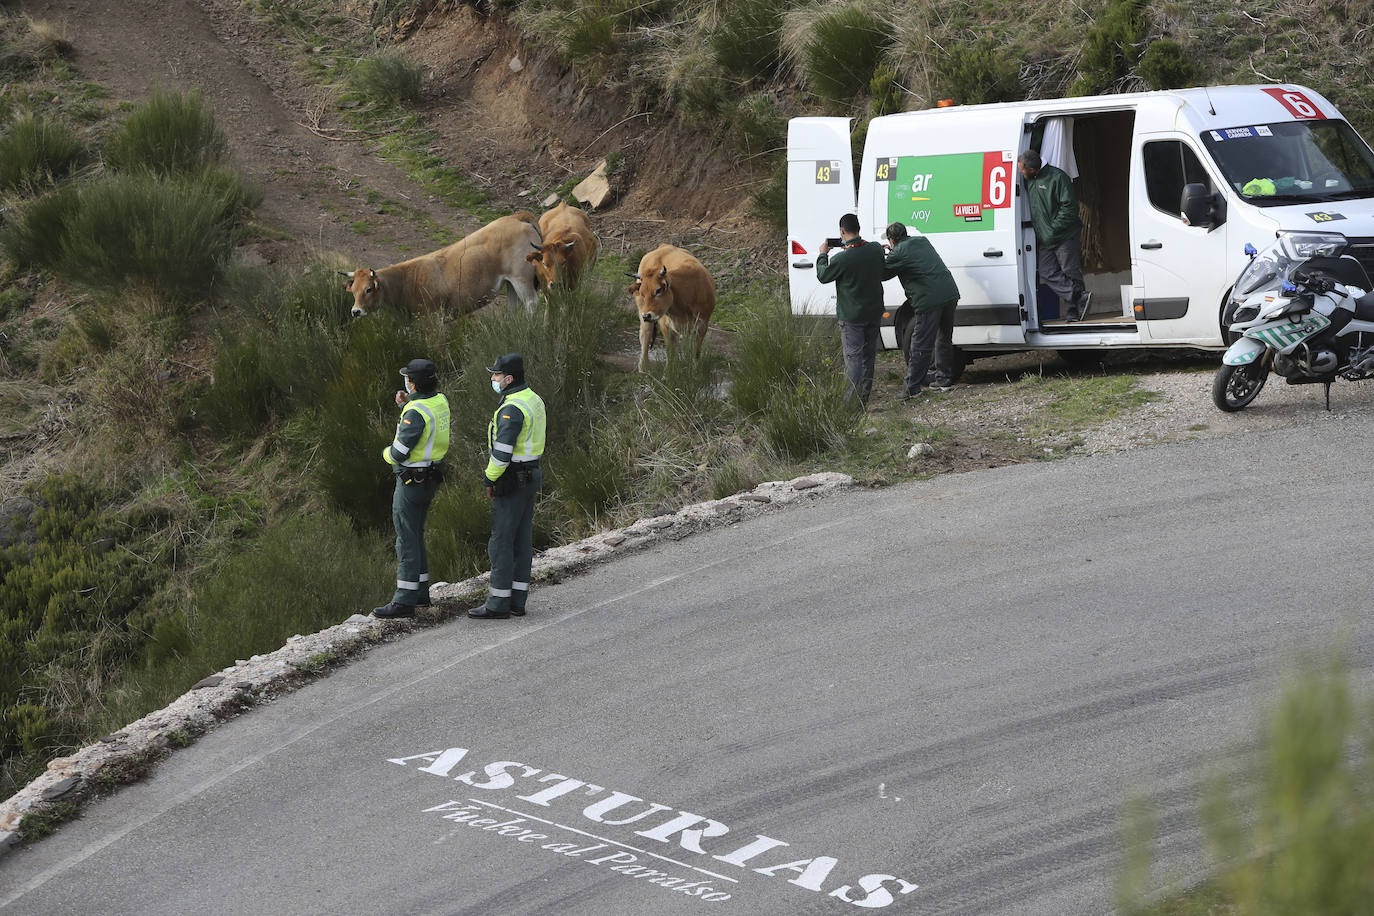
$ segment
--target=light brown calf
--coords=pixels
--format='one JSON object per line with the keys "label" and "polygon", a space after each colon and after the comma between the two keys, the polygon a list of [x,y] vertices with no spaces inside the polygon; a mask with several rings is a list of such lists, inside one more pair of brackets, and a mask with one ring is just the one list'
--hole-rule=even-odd
{"label": "light brown calf", "polygon": [[589,218],[585,212],[560,201],[558,206],[547,211],[538,220],[543,243],[535,247],[536,251],[526,255],[526,260],[533,265],[544,287],[551,287],[557,280],[561,269],[564,283],[568,289],[576,289],[583,273],[595,263],[600,244],[591,229]]}
{"label": "light brown calf", "polygon": [[539,246],[540,236],[534,215],[525,210],[515,214],[498,218],[460,241],[431,253],[379,269],[360,268],[351,272],[339,271],[348,281],[343,287],[354,294],[353,317],[360,317],[386,303],[407,307],[413,311],[436,309],[461,313],[474,310],[508,283],[515,296],[532,312],[538,300],[534,272],[524,256],[530,245]]}
{"label": "light brown calf", "polygon": [[666,337],[676,338],[681,333],[696,332],[695,352],[699,354],[716,303],[714,282],[702,264],[686,250],[665,244],[643,256],[637,274],[629,274],[637,279],[627,290],[634,296],[641,320],[640,335],[641,348],[639,371],[645,371],[649,351],[655,339],[658,327],[662,326]]}

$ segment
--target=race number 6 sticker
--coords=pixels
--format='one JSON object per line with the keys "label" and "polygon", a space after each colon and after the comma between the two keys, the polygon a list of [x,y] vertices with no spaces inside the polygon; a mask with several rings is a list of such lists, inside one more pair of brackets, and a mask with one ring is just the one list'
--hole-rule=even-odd
{"label": "race number 6 sticker", "polygon": [[1300,119],[1326,119],[1324,115],[1317,109],[1316,105],[1301,92],[1293,90],[1273,88],[1266,88],[1261,91],[1269,95],[1285,107],[1293,117]]}
{"label": "race number 6 sticker", "polygon": [[984,152],[983,157],[983,192],[982,207],[986,209],[995,209],[1009,207],[1011,198],[1013,162],[1010,152]]}

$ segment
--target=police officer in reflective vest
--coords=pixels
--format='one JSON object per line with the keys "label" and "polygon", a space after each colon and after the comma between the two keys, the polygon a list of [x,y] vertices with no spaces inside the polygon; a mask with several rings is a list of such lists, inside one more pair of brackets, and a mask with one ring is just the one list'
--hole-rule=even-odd
{"label": "police officer in reflective vest", "polygon": [[488,428],[489,460],[484,473],[485,490],[492,503],[492,532],[489,542],[490,572],[490,594],[484,606],[469,610],[468,616],[480,619],[498,619],[525,615],[532,568],[532,524],[535,496],[543,478],[539,462],[545,446],[546,414],[543,400],[525,384],[523,358],[518,354],[506,354],[490,368],[492,388],[503,396]]}
{"label": "police officer in reflective vest", "polygon": [[414,617],[416,605],[430,605],[429,574],[424,537],[425,520],[436,489],[442,479],[443,463],[450,441],[450,409],[445,395],[437,392],[437,372],[433,362],[423,358],[413,360],[401,371],[406,389],[396,392],[395,403],[403,408],[393,442],[383,451],[383,458],[394,470],[393,521],[397,536],[396,549],[398,561],[395,593],[387,605],[374,609],[373,615],[380,618]]}

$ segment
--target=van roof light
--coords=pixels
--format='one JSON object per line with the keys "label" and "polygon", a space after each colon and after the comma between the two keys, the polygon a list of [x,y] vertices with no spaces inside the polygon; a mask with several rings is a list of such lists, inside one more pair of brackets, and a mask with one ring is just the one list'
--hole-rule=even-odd
{"label": "van roof light", "polygon": [[941,99],[936,102],[936,107],[939,108],[953,107],[955,103],[953,99]]}

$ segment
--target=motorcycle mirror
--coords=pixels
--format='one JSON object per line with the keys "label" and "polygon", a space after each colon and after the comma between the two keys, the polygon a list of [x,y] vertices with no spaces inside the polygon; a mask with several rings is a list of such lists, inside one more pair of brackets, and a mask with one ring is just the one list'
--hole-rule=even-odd
{"label": "motorcycle mirror", "polygon": [[1251,243],[1247,242],[1244,247],[1243,252],[1252,260],[1258,255],[1258,249]]}

